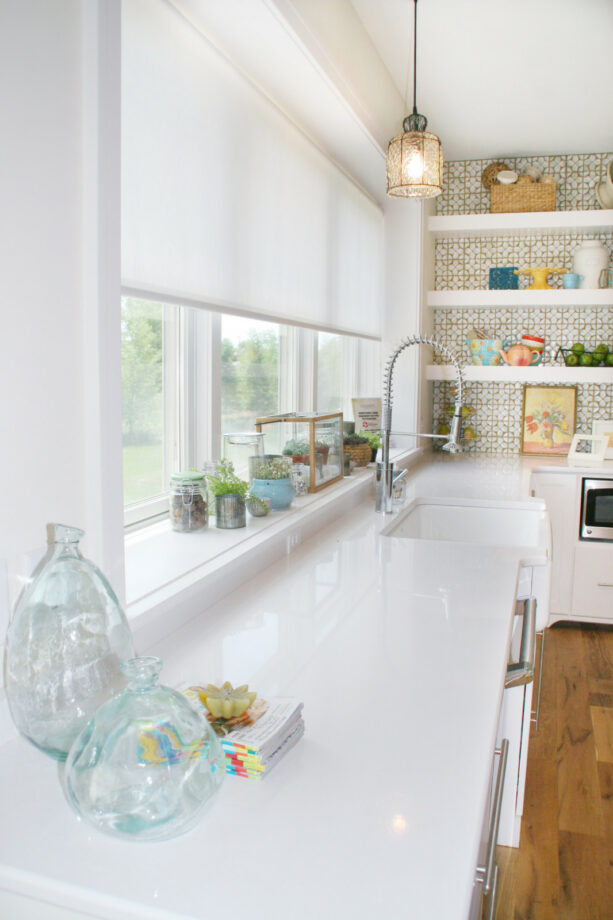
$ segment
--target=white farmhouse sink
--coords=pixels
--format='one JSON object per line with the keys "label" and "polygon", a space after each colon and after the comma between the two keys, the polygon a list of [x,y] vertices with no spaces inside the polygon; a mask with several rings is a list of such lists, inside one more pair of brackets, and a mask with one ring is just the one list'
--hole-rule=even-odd
{"label": "white farmhouse sink", "polygon": [[548,515],[546,511],[527,503],[502,503],[497,504],[424,498],[416,500],[381,532],[385,536],[428,540],[451,541],[498,546],[527,546],[549,549],[550,544]]}

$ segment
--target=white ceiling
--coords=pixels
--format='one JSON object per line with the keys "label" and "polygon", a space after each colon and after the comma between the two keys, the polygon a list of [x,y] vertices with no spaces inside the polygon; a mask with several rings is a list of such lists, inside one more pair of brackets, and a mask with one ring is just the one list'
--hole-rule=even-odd
{"label": "white ceiling", "polygon": [[[418,0],[417,107],[428,118],[429,129],[440,136],[447,160],[502,156],[613,151],[613,0]],[[350,0],[402,96],[406,99],[409,72],[407,112],[412,108],[412,42],[413,0]]]}

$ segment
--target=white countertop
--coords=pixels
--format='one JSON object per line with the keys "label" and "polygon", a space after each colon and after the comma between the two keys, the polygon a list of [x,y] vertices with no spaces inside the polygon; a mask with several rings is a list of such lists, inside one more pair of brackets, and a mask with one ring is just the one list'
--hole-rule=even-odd
{"label": "white countertop", "polygon": [[[338,520],[148,652],[164,657],[163,683],[230,681],[249,684],[262,695],[295,695],[303,700],[306,735],[261,784],[228,776],[216,800],[193,832],[168,843],[146,844],[107,839],[78,821],[63,798],[56,765],[19,738],[0,747],[0,778],[3,790],[3,832],[0,842],[0,887],[104,918],[166,918],[252,917],[264,920],[391,916],[465,920],[468,912],[506,664],[519,558],[518,550],[383,537],[378,532],[389,519],[375,514],[370,502]],[[454,460],[426,465],[410,478],[412,493],[488,497],[504,483],[506,500],[527,498],[527,475],[525,463],[482,465]]]}

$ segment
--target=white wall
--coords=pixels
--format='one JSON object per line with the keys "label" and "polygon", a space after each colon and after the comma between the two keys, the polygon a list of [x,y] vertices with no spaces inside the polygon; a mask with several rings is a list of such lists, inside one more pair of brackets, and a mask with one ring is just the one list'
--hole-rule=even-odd
{"label": "white wall", "polygon": [[[422,248],[422,202],[391,198],[386,201],[384,212],[385,238],[385,310],[382,346],[383,365],[391,351],[407,336],[421,331],[420,315]],[[394,391],[392,425],[393,431],[415,431],[417,426],[416,413],[417,392],[420,386],[418,372],[421,346],[411,346],[399,356],[394,372]],[[398,446],[412,447],[416,445],[415,438],[392,438],[392,443]],[[429,431],[428,427],[420,427],[421,431]]]}
{"label": "white wall", "polygon": [[3,498],[0,557],[12,559],[46,543],[45,524],[51,520],[79,524],[84,520],[83,421],[80,289],[81,280],[80,219],[80,4],[75,0],[49,4],[46,0],[16,0],[0,5],[0,53],[4,71],[2,102],[2,243],[0,253],[3,294],[2,351],[2,426],[4,435],[0,463]]}
{"label": "white wall", "polygon": [[[97,205],[100,144],[97,110],[96,48],[100,8],[97,0],[6,0],[0,6],[0,52],[3,69],[3,89],[0,112],[3,129],[0,192],[2,204],[2,241],[0,259],[3,299],[1,347],[3,448],[0,452],[0,479],[3,499],[0,532],[0,629],[3,634],[7,616],[7,592],[12,603],[46,540],[46,524],[55,520],[87,529],[86,553],[100,562],[105,538],[99,502],[102,461],[99,448],[102,399],[96,383],[97,351],[108,360],[107,375],[116,372],[119,340],[97,347],[112,326],[105,316],[98,283],[100,228],[108,225],[108,213],[101,216]],[[116,0],[107,0],[103,16],[112,15]],[[117,490],[117,460],[110,462]],[[116,308],[118,312],[119,269],[117,261]],[[118,208],[114,236],[119,247]],[[108,200],[103,207],[113,212]]]}

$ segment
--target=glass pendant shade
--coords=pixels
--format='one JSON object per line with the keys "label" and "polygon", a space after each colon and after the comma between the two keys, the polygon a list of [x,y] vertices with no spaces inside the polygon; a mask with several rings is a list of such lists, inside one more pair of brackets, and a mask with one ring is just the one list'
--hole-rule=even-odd
{"label": "glass pendant shade", "polygon": [[389,142],[387,158],[387,195],[395,197],[431,198],[441,194],[443,181],[443,156],[441,143],[437,136],[424,130],[412,130],[395,137]]}

